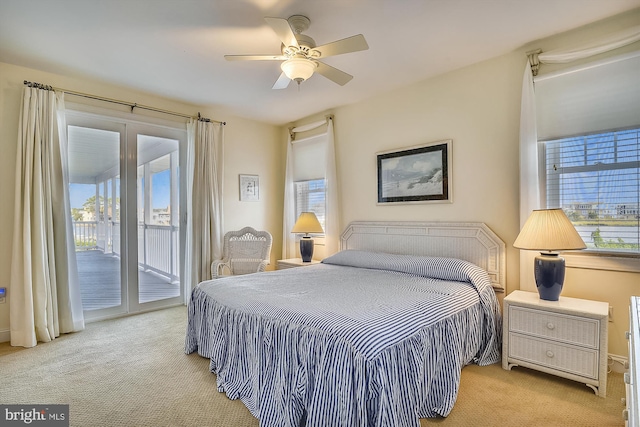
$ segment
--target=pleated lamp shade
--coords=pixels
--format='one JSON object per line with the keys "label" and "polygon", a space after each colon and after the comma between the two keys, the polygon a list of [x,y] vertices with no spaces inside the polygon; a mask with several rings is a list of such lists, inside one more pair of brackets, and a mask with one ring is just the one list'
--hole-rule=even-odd
{"label": "pleated lamp shade", "polygon": [[541,210],[534,210],[526,221],[513,246],[520,249],[546,251],[551,252],[555,251],[585,249],[586,245],[562,209],[543,209]]}
{"label": "pleated lamp shade", "polygon": [[302,262],[311,262],[314,250],[314,241],[310,238],[309,233],[323,233],[323,229],[316,216],[313,212],[302,212],[295,224],[291,232],[294,233],[306,233],[300,240],[300,251]]}
{"label": "pleated lamp shade", "polygon": [[302,212],[291,231],[293,233],[324,233],[323,229],[316,216],[313,212]]}

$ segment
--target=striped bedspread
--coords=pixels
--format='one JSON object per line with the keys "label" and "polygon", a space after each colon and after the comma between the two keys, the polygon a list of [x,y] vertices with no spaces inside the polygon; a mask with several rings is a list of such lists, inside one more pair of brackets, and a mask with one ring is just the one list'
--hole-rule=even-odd
{"label": "striped bedspread", "polygon": [[462,366],[470,363],[491,364],[500,360],[500,335],[501,321],[498,303],[486,272],[474,265],[461,260],[343,251],[314,266],[219,279],[202,283],[192,292],[185,347],[187,354],[195,351],[211,360],[210,368],[217,376],[218,389],[232,399],[241,399],[262,426],[419,426],[419,418],[448,415],[456,400]]}

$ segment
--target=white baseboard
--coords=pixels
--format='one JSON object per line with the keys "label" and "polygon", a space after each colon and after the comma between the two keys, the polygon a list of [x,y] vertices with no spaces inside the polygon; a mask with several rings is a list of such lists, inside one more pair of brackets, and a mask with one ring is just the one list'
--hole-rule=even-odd
{"label": "white baseboard", "polygon": [[7,330],[0,330],[0,343],[5,342],[9,342],[10,340],[10,330],[6,329]]}

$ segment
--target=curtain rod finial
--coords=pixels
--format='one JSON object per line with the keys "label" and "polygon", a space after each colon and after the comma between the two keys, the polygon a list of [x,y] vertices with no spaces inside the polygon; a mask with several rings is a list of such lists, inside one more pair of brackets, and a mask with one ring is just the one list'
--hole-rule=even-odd
{"label": "curtain rod finial", "polygon": [[537,50],[530,51],[526,53],[532,72],[533,76],[537,76],[540,64],[538,57],[538,55],[543,52],[542,51],[541,49],[535,49]]}

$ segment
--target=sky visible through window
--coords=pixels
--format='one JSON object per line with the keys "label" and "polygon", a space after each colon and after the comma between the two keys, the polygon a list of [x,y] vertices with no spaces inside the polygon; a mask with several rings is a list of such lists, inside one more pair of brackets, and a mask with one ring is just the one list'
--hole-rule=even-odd
{"label": "sky visible through window", "polygon": [[[153,193],[153,209],[169,207],[170,193],[170,171],[168,170],[167,170],[154,174],[152,179]],[[91,184],[79,184],[73,183],[69,185],[70,197],[70,202],[71,208],[75,208],[82,209],[84,203],[90,198],[94,196],[96,192],[95,185]]]}
{"label": "sky visible through window", "polygon": [[[556,175],[561,179],[559,191],[561,207],[578,202],[597,204],[601,213],[619,204],[638,204],[639,178],[638,164],[640,153],[638,138],[640,130],[613,132],[583,137],[576,137],[547,142],[547,168],[551,177]],[[559,185],[552,178],[549,185]]]}
{"label": "sky visible through window", "polygon": [[561,207],[569,217],[589,248],[625,250],[640,252],[640,129],[631,129],[590,135],[578,136],[545,142],[547,184],[546,182],[547,208]]}

